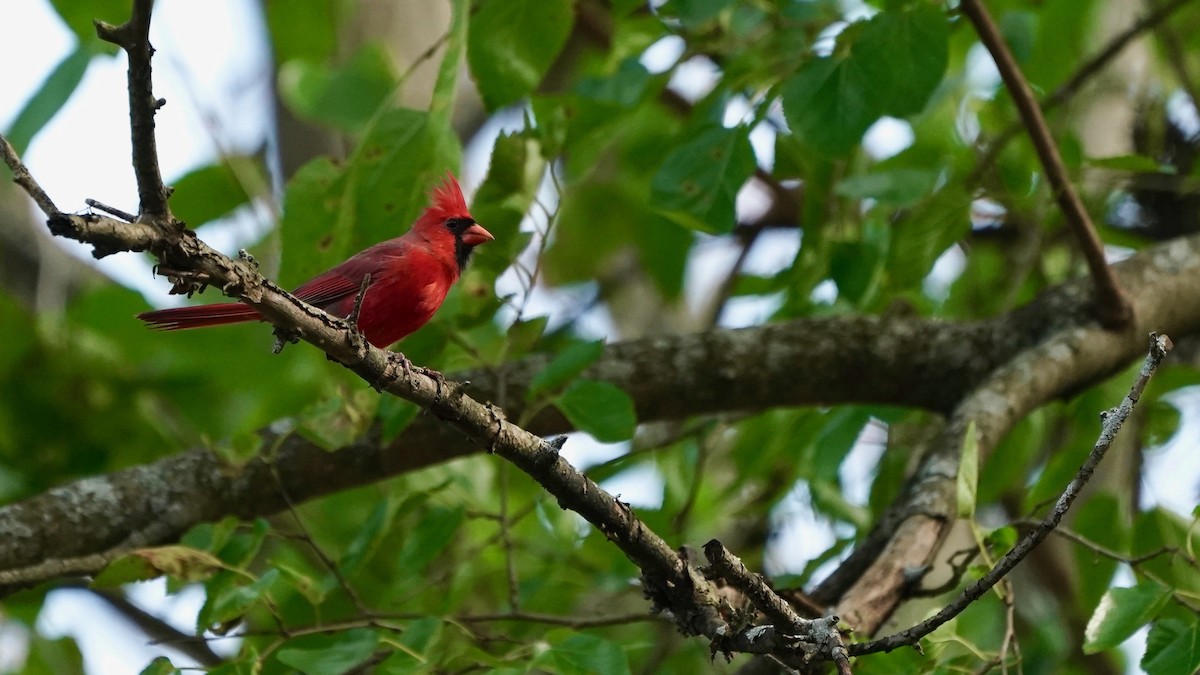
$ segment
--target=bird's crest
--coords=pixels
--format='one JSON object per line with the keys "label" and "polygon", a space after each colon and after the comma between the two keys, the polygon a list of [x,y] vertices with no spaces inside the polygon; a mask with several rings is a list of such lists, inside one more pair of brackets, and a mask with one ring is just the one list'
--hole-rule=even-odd
{"label": "bird's crest", "polygon": [[432,191],[433,203],[429,210],[433,214],[440,220],[444,221],[453,218],[469,218],[470,216],[466,202],[460,187],[453,175],[447,172],[445,181]]}

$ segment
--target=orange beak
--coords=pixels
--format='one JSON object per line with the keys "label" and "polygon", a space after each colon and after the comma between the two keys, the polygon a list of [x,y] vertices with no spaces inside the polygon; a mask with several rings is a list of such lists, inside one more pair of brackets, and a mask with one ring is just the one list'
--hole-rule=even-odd
{"label": "orange beak", "polygon": [[495,239],[493,235],[478,224],[474,224],[463,232],[461,236],[462,242],[469,246],[475,246]]}

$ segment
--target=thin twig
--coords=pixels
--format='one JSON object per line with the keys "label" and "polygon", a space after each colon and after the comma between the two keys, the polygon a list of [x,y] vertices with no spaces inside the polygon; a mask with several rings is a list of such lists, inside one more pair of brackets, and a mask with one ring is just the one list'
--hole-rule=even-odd
{"label": "thin twig", "polygon": [[1068,177],[1066,168],[1031,90],[1012,54],[981,0],[963,0],[960,7],[973,24],[982,42],[991,54],[1034,145],[1055,198],[1058,202],[1066,220],[1078,240],[1097,290],[1096,317],[1108,328],[1118,328],[1127,324],[1132,315],[1132,308],[1126,295],[1119,285],[1105,258],[1102,243],[1088,213]]}
{"label": "thin twig", "polygon": [[128,56],[128,83],[132,144],[132,161],[138,185],[141,215],[160,228],[166,228],[173,223],[168,204],[169,192],[162,180],[154,132],[156,111],[165,104],[165,99],[156,99],[153,94],[151,61],[154,51],[148,36],[153,4],[153,0],[135,0],[130,20],[118,27],[99,21],[95,22],[97,34],[102,39],[120,46]]}
{"label": "thin twig", "polygon": [[[1172,0],[1150,12],[1115,37],[1102,49],[1080,66],[1068,80],[1059,86],[1041,102],[1042,113],[1048,113],[1072,99],[1085,83],[1101,70],[1138,36],[1162,22],[1177,10],[1193,0]],[[992,139],[986,152],[980,159],[975,170],[966,182],[976,184],[983,172],[992,165],[1003,148],[1020,133],[1023,126],[1019,120],[1011,124]]]}
{"label": "thin twig", "polygon": [[366,606],[361,597],[342,573],[338,564],[324,550],[315,540],[299,515],[291,498],[277,470],[273,464],[271,474],[275,481],[278,491],[299,531],[302,538],[334,576],[339,585],[351,600],[360,614],[369,619],[376,617],[375,612]]}
{"label": "thin twig", "polygon": [[509,613],[454,616],[453,621],[464,623],[503,622],[508,621],[534,623],[561,626],[577,629],[603,627],[643,622],[654,622],[663,620],[662,616],[646,612],[590,617],[576,617],[528,612],[511,612]]}
{"label": "thin twig", "polygon": [[368,272],[363,277],[360,284],[360,288],[356,295],[352,309],[346,320],[357,329],[359,329],[359,319],[365,295],[371,283],[371,279],[372,275]]}
{"label": "thin twig", "polygon": [[92,593],[110,605],[113,609],[138,627],[150,640],[150,644],[164,644],[194,660],[201,665],[209,667],[222,665],[226,661],[209,647],[204,637],[184,633],[169,623],[143,609],[118,592],[91,589]]}
{"label": "thin twig", "polygon": [[21,160],[15,149],[4,136],[0,133],[0,154],[3,154],[4,161],[13,173],[13,180],[31,197],[46,216],[52,218],[61,213],[47,194],[32,176],[28,169]]}
{"label": "thin twig", "polygon": [[519,579],[515,563],[515,549],[511,534],[511,526],[509,518],[509,507],[508,464],[502,464],[499,468],[498,484],[499,492],[499,521],[500,535],[504,552],[507,588],[509,604],[512,612],[519,612],[520,604]]}
{"label": "thin twig", "polygon": [[[1191,100],[1194,106],[1200,104],[1200,91],[1187,68],[1187,62],[1188,54],[1182,44],[1178,34],[1170,25],[1163,23],[1157,27],[1156,31],[1159,35],[1166,52],[1168,65],[1172,68],[1181,87]],[[1151,6],[1158,4],[1151,0]]]}
{"label": "thin twig", "polygon": [[991,569],[978,580],[970,585],[953,601],[931,618],[905,630],[873,641],[851,645],[850,653],[855,656],[884,651],[890,651],[898,647],[914,644],[959,614],[1001,580],[1053,531],[1090,479],[1095,469],[1113,442],[1116,435],[1140,398],[1145,387],[1173,345],[1168,336],[1152,333],[1149,352],[1130,391],[1118,407],[1101,413],[1102,429],[1093,450],[1060,496],[1051,512],[1027,534]]}
{"label": "thin twig", "polygon": [[136,220],[136,216],[132,214],[90,198],[84,200],[88,206],[109,214],[126,222],[132,223]]}

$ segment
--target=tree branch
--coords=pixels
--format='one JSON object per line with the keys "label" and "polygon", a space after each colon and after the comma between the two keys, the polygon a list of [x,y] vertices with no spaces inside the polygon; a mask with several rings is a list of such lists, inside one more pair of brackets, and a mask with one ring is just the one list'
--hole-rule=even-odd
{"label": "tree branch", "polygon": [[1086,485],[1144,391],[1145,387],[1173,345],[1168,336],[1152,334],[1149,352],[1129,392],[1118,406],[1101,414],[1102,428],[1096,444],[1075,476],[1060,496],[1051,512],[1029,532],[993,567],[978,580],[967,586],[957,598],[932,617],[910,628],[883,638],[850,646],[851,655],[861,655],[882,651],[890,651],[898,647],[913,644],[959,614],[1001,580],[1053,531]]}
{"label": "tree branch", "polygon": [[[1006,362],[1034,378],[991,391],[1020,412],[1078,391],[1124,367],[1140,351],[1142,334],[1156,327],[1177,337],[1200,331],[1200,305],[1175,300],[1200,294],[1200,236],[1151,247],[1114,267],[1135,304],[1138,325],[1120,334],[1099,329],[1087,317],[1088,283],[1081,278],[1050,290],[1023,308],[987,321],[962,324],[899,316],[818,318],[744,329],[645,339],[613,345],[583,376],[612,383],[631,394],[641,423],[732,411],[755,411],[784,406],[878,403],[947,411]],[[234,470],[206,449],[199,449],[98,477],[84,479],[0,509],[0,569],[13,570],[103,552],[150,528],[158,534],[145,545],[173,541],[191,526],[231,515],[250,519],[286,509],[276,490],[266,489],[275,470],[296,503],[480,452],[480,448],[429,416],[421,416],[390,444],[382,444],[373,432],[331,454],[299,436],[261,432],[263,448],[277,448]],[[457,373],[451,379],[469,380],[477,398],[496,399],[501,379],[507,382],[510,415],[522,416],[528,382],[551,358],[537,354],[494,370]],[[861,561],[821,585],[820,602],[833,605],[895,532],[902,519],[886,517],[848,562]],[[118,235],[146,249],[155,235],[146,225],[104,221],[89,229],[90,216],[63,216],[84,238],[111,250]],[[532,418],[525,428],[539,436],[563,433],[572,427],[550,407]],[[23,577],[31,582],[88,571],[75,565],[69,573],[44,566],[45,575]],[[998,439],[1004,432],[990,433],[983,447]]]}
{"label": "tree branch", "polygon": [[13,173],[13,181],[21,187],[34,201],[37,205],[48,217],[52,217],[60,213],[58,209],[54,203],[37,182],[20,159],[16,151],[8,140],[0,135],[0,153],[3,157],[5,163]]}
{"label": "tree branch", "polygon": [[981,0],[963,0],[960,7],[973,24],[982,42],[991,54],[1017,108],[1033,143],[1045,172],[1052,191],[1068,223],[1078,240],[1099,295],[1095,309],[1097,317],[1109,328],[1120,328],[1127,324],[1131,317],[1132,308],[1126,295],[1117,282],[1104,256],[1103,245],[1083,204],[1071,183],[1061,157],[1030,88],[1012,54]]}
{"label": "tree branch", "polygon": [[[719,410],[824,401],[839,396],[917,401],[939,410],[955,409],[958,419],[1007,391],[996,385],[1015,375],[999,366],[1015,356],[1023,368],[1046,358],[1049,367],[1026,376],[1040,379],[1004,415],[1046,401],[1111,372],[1128,358],[1130,335],[1100,331],[1084,317],[1092,297],[1081,284],[1067,284],[1024,310],[985,323],[951,324],[893,317],[829,319],[670,340],[656,339],[638,345],[660,361],[645,374],[636,360],[609,358],[595,368],[610,367],[613,381],[653,384],[636,392],[639,411],[652,410],[663,419]],[[364,344],[350,323],[306,305],[265,279],[251,266],[215,252],[171,218],[154,154],[149,62],[151,51],[137,11],[148,25],[150,2],[138,0],[133,21],[119,28],[100,28],[129,47],[131,107],[150,117],[131,112],[142,209],[139,222],[123,223],[95,216],[71,216],[47,211],[52,232],[94,244],[97,257],[118,250],[150,250],[166,265],[214,285],[254,306],[266,320],[318,347],[377,388],[415,402],[469,438],[476,448],[490,449],[527,472],[566,507],[583,515],[641,568],[646,592],[659,609],[669,610],[685,633],[707,635],[723,649],[745,644],[747,651],[792,653],[794,637],[730,629],[712,589],[689,563],[640,522],[629,508],[572,468],[538,433],[539,424],[566,426],[552,411],[533,418],[527,429],[510,423],[498,408],[464,395],[460,386],[446,397],[442,381],[403,367],[403,357]],[[45,565],[50,555],[63,555],[63,530],[80,526],[89,542],[70,542],[84,551],[121,549],[176,536],[190,525],[228,513],[272,512],[281,509],[280,495],[261,495],[262,471],[275,471],[297,501],[445,459],[455,454],[439,443],[422,444],[412,458],[386,457],[370,436],[343,453],[314,458],[311,446],[297,440],[292,456],[282,450],[274,460],[258,459],[237,473],[208,453],[196,452],[111,476],[85,480],[0,511],[0,532],[23,557],[38,549],[29,565]],[[1164,307],[1154,294],[1175,285],[1197,284],[1197,240],[1139,255],[1128,267],[1140,320],[1162,318],[1163,329],[1187,334],[1200,325],[1197,308]],[[810,338],[835,365],[823,371],[812,355],[794,355],[795,346],[780,340],[789,331],[810,332]],[[914,395],[912,382],[900,379],[886,385],[887,375],[874,369],[876,359],[886,368],[905,370],[924,386]],[[945,465],[935,452],[916,482],[936,484]],[[1012,425],[1003,414],[986,423],[986,440],[994,444]],[[797,370],[775,368],[790,357],[820,372],[819,378],[796,378]],[[815,379],[835,380],[863,380],[874,386],[840,385],[836,394],[813,386]],[[153,468],[168,465],[185,472],[183,481],[163,484]],[[914,362],[897,344],[913,343],[929,360]],[[743,379],[739,365],[763,366],[767,372]],[[140,528],[113,517],[128,512],[146,520]],[[1137,274],[1148,273],[1146,297],[1138,296]],[[865,348],[861,353],[846,350],[856,336]],[[55,532],[38,531],[48,521],[63,529]],[[1104,352],[1089,352],[1089,340],[1102,345]],[[984,391],[960,404],[963,393]],[[699,374],[684,372],[689,362]],[[973,389],[982,380],[988,389]]]}
{"label": "tree branch", "polygon": [[101,21],[94,22],[99,38],[121,47],[128,55],[128,88],[131,126],[132,160],[139,192],[141,214],[154,222],[166,223],[172,221],[167,201],[170,193],[164,184],[160,172],[154,131],[156,111],[166,103],[165,99],[156,99],[153,94],[151,60],[154,50],[148,38],[153,0],[134,0],[131,20],[120,26],[113,26]]}
{"label": "tree branch", "polygon": [[134,624],[151,640],[151,644],[162,644],[194,660],[202,666],[215,667],[224,663],[224,659],[209,647],[204,637],[184,633],[162,619],[148,612],[118,592],[110,591],[92,590],[95,595],[110,605],[112,609]]}
{"label": "tree branch", "polygon": [[[1041,102],[1040,108],[1043,114],[1048,113],[1071,100],[1084,85],[1127,47],[1136,37],[1162,23],[1176,11],[1194,0],[1172,0],[1157,7],[1110,40],[1106,46],[1082,64],[1067,81],[1060,85]],[[980,159],[976,168],[967,182],[973,184],[978,182],[983,172],[994,163],[995,159],[1009,142],[1019,134],[1023,127],[1021,121],[1015,121],[1004,129],[992,139],[987,150]]]}

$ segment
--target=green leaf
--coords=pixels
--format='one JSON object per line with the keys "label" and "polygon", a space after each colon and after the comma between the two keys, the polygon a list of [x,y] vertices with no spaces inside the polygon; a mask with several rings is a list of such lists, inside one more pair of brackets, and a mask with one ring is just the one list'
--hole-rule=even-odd
{"label": "green leaf", "polygon": [[[385,396],[380,398],[376,415],[380,423],[380,438],[383,443],[390,443],[419,415],[422,409],[414,404],[394,396]],[[410,343],[406,342],[406,346]]]}
{"label": "green leaf", "polygon": [[350,575],[367,560],[377,550],[383,539],[390,531],[395,510],[395,505],[391,499],[384,499],[377,504],[344,553],[340,561],[341,570],[344,575]]}
{"label": "green leaf", "polygon": [[253,522],[250,528],[240,527],[232,533],[216,552],[217,556],[222,563],[231,568],[244,568],[250,565],[256,556],[270,530],[270,526],[264,518],[257,518]]}
{"label": "green leaf", "polygon": [[198,227],[228,214],[257,195],[268,195],[269,190],[264,169],[253,156],[229,156],[216,165],[207,166],[186,174],[173,184],[175,191],[170,199],[170,210],[190,227]]}
{"label": "green leaf", "polygon": [[328,451],[333,451],[345,446],[361,437],[372,424],[380,397],[367,389],[348,393],[346,397],[334,396],[310,405],[301,412],[296,430],[302,436]]}
{"label": "green leaf", "polygon": [[33,137],[49,122],[66,103],[79,85],[91,61],[93,53],[82,48],[78,48],[62,60],[46,78],[39,89],[29,99],[13,121],[6,136],[9,141],[19,154],[24,153]]}
{"label": "green leaf", "polygon": [[721,11],[730,4],[731,0],[671,0],[658,11],[670,16],[676,16],[688,29],[696,29],[717,18]]}
{"label": "green leaf", "polygon": [[565,631],[556,631],[549,637],[552,645],[550,649],[538,655],[530,665],[539,670],[547,670],[565,675],[628,675],[630,671],[627,657],[617,644],[593,635],[583,634],[574,634],[564,638]]}
{"label": "green leaf", "polygon": [[471,18],[468,42],[468,61],[485,104],[490,111],[516,101],[530,93],[538,84],[565,44],[573,26],[574,12],[572,0],[486,0]]}
{"label": "green leaf", "polygon": [[842,57],[825,57],[808,60],[784,83],[781,91],[786,119],[793,132],[806,145],[826,155],[843,155],[858,144],[868,127],[880,116],[881,112],[873,103],[870,91],[876,84],[857,61]]}
{"label": "green leaf", "polygon": [[307,59],[314,62],[319,62],[333,55],[336,49],[339,24],[338,17],[338,0],[307,0],[303,2],[269,2],[264,4],[269,32],[277,63],[284,64],[295,59]]}
{"label": "green leaf", "polygon": [[1085,634],[1084,653],[1092,654],[1117,647],[1142,627],[1154,620],[1173,595],[1171,589],[1152,581],[1146,581],[1130,588],[1111,588],[1101,599],[1088,622]]}
{"label": "green leaf", "polygon": [[396,568],[400,573],[410,577],[420,572],[455,539],[466,513],[462,507],[451,508],[437,507],[430,507],[415,528],[410,531],[405,539],[396,563]]}
{"label": "green leaf", "polygon": [[853,199],[873,199],[885,205],[900,207],[912,205],[930,194],[938,178],[938,172],[930,170],[910,169],[895,169],[851,176],[841,181],[836,188],[837,194]]}
{"label": "green leaf", "polygon": [[198,617],[198,624],[206,629],[216,626],[222,626],[239,620],[257,603],[267,597],[273,585],[282,579],[279,570],[271,569],[249,585],[241,585],[242,578],[233,576],[224,577],[224,582],[209,590],[208,598]]}
{"label": "green leaf", "polygon": [[748,129],[740,126],[733,129],[712,127],[700,132],[668,155],[651,183],[652,202],[670,218],[682,226],[710,233],[727,233],[732,231],[735,224],[735,205],[737,193],[756,168],[755,157],[748,139]]}
{"label": "green leaf", "polygon": [[575,381],[555,400],[555,404],[576,429],[588,433],[601,442],[617,442],[631,438],[636,428],[636,416],[632,400],[624,391],[609,383],[581,379]]}
{"label": "green leaf", "polygon": [[860,30],[849,29],[843,33],[853,42],[849,55],[818,58],[807,61],[783,85],[782,98],[788,123],[805,144],[827,155],[842,155],[857,145],[865,131],[882,115],[905,116],[921,111],[943,77],[948,59],[948,26],[945,16],[933,6],[922,3],[906,10],[881,12],[864,24]]}
{"label": "green leaf", "polygon": [[961,518],[970,519],[975,515],[978,478],[979,457],[978,442],[978,430],[974,419],[969,422],[963,441],[959,467],[956,483],[957,507],[957,515]]}
{"label": "green leaf", "polygon": [[120,25],[129,20],[132,10],[132,0],[51,0],[51,3],[69,29],[75,33],[80,45],[93,53],[116,54],[119,48],[117,45],[103,41],[97,35],[94,20],[102,20],[113,25]]}
{"label": "green leaf", "polygon": [[271,568],[279,571],[282,582],[305,598],[313,606],[319,605],[326,598],[326,590],[311,577],[287,564],[276,560],[271,562]]}
{"label": "green leaf", "polygon": [[812,454],[810,460],[806,463],[809,474],[813,479],[836,485],[840,467],[873,415],[871,409],[860,406],[847,406],[833,410],[826,414],[818,413],[814,420],[820,422],[819,430],[812,438]]}
{"label": "green leaf", "polygon": [[1024,65],[1028,60],[1034,49],[1034,43],[1037,32],[1039,19],[1037,13],[1015,10],[1003,12],[999,19],[999,25],[1002,36],[1019,64]]}
{"label": "green leaf", "polygon": [[895,290],[917,286],[929,273],[938,257],[959,239],[970,231],[970,197],[957,189],[943,189],[912,212],[893,224],[891,242],[887,250],[887,269]]}
{"label": "green leaf", "polygon": [[379,642],[379,636],[373,629],[359,628],[332,635],[321,635],[305,636],[291,640],[279,650],[277,657],[280,662],[308,675],[342,675],[350,671],[363,662],[373,654]]}
{"label": "green leaf", "polygon": [[211,444],[210,449],[225,463],[232,467],[239,467],[243,466],[257,455],[262,445],[261,435],[255,430],[238,433]]}
{"label": "green leaf", "polygon": [[1015,527],[1011,526],[1004,526],[991,531],[987,535],[984,540],[990,548],[1000,554],[1004,554],[1010,550],[1016,545],[1018,538],[1018,533]]}
{"label": "green leaf", "polygon": [[882,256],[877,246],[862,242],[834,242],[830,247],[829,267],[832,280],[837,284],[839,297],[856,306],[860,304],[875,278]]}
{"label": "green leaf", "polygon": [[439,654],[428,652],[440,634],[444,623],[439,617],[430,616],[408,622],[398,642],[406,648],[396,650],[380,664],[376,672],[380,675],[405,675],[416,672],[422,672],[422,666],[429,667],[429,659],[439,658]]}
{"label": "green leaf", "polygon": [[1200,623],[1195,618],[1187,622],[1180,620],[1165,620],[1152,625],[1147,640],[1146,651],[1141,661],[1141,666],[1148,675],[1175,675],[1185,673],[1193,673],[1200,669]]}
{"label": "green leaf", "polygon": [[334,68],[306,60],[295,60],[284,63],[279,71],[279,90],[284,101],[298,116],[330,125],[348,132],[360,132],[382,105],[389,101],[397,86],[397,81],[389,56],[381,46],[367,45],[362,48],[343,66]]}
{"label": "green leaf", "polygon": [[651,75],[637,58],[629,58],[622,61],[614,73],[603,77],[586,77],[580,81],[575,90],[580,97],[605,104],[613,105],[623,108],[632,108],[641,100],[651,80]]}
{"label": "green leaf", "polygon": [[[1093,492],[1085,503],[1075,506],[1073,529],[1080,535],[1094,542],[1131,557],[1129,545],[1131,519],[1128,512],[1130,495],[1120,490],[1109,492],[1102,488]],[[1085,547],[1074,547],[1073,558],[1078,581],[1077,589],[1071,599],[1076,605],[1070,610],[1081,615],[1092,612],[1112,584],[1112,579],[1119,563],[1115,561],[1100,557]]]}
{"label": "green leaf", "polygon": [[493,146],[487,176],[474,195],[471,206],[472,215],[496,237],[495,241],[477,250],[471,268],[474,272],[483,270],[494,276],[501,274],[524,249],[526,242],[520,231],[520,225],[534,202],[547,164],[539,152],[537,143],[524,133],[500,133]]}
{"label": "green leaf", "polygon": [[164,574],[183,581],[197,581],[205,579],[226,566],[221,560],[209,553],[184,546],[176,545],[135,550],[111,562],[91,583],[93,588],[115,588],[123,584],[155,578]]}
{"label": "green leaf", "polygon": [[22,675],[62,675],[66,673],[85,673],[82,655],[76,641],[70,637],[55,639],[48,639],[34,633],[29,642],[29,654],[19,670]]}
{"label": "green leaf", "polygon": [[533,377],[526,393],[526,399],[532,401],[544,393],[558,390],[600,358],[606,345],[602,339],[594,342],[580,342],[572,344],[561,351]]}
{"label": "green leaf", "polygon": [[1161,164],[1153,159],[1142,155],[1120,155],[1100,158],[1086,158],[1086,164],[1090,167],[1135,173],[1162,173],[1173,174],[1177,173],[1176,168],[1168,164]]}
{"label": "green leaf", "polygon": [[872,17],[853,44],[852,57],[872,84],[868,93],[875,101],[874,105],[882,114],[901,117],[918,113],[923,109],[944,75],[948,61],[949,26],[945,13],[933,4],[921,2],[901,11],[884,11]]}
{"label": "green leaf", "polygon": [[179,672],[167,657],[160,656],[156,658],[140,672],[140,675],[170,675]]}
{"label": "green leaf", "polygon": [[446,47],[432,94],[429,112],[448,128],[452,123],[451,117],[455,97],[458,89],[458,79],[463,52],[466,47],[468,32],[470,8],[470,0],[451,0],[452,20],[447,34]]}

